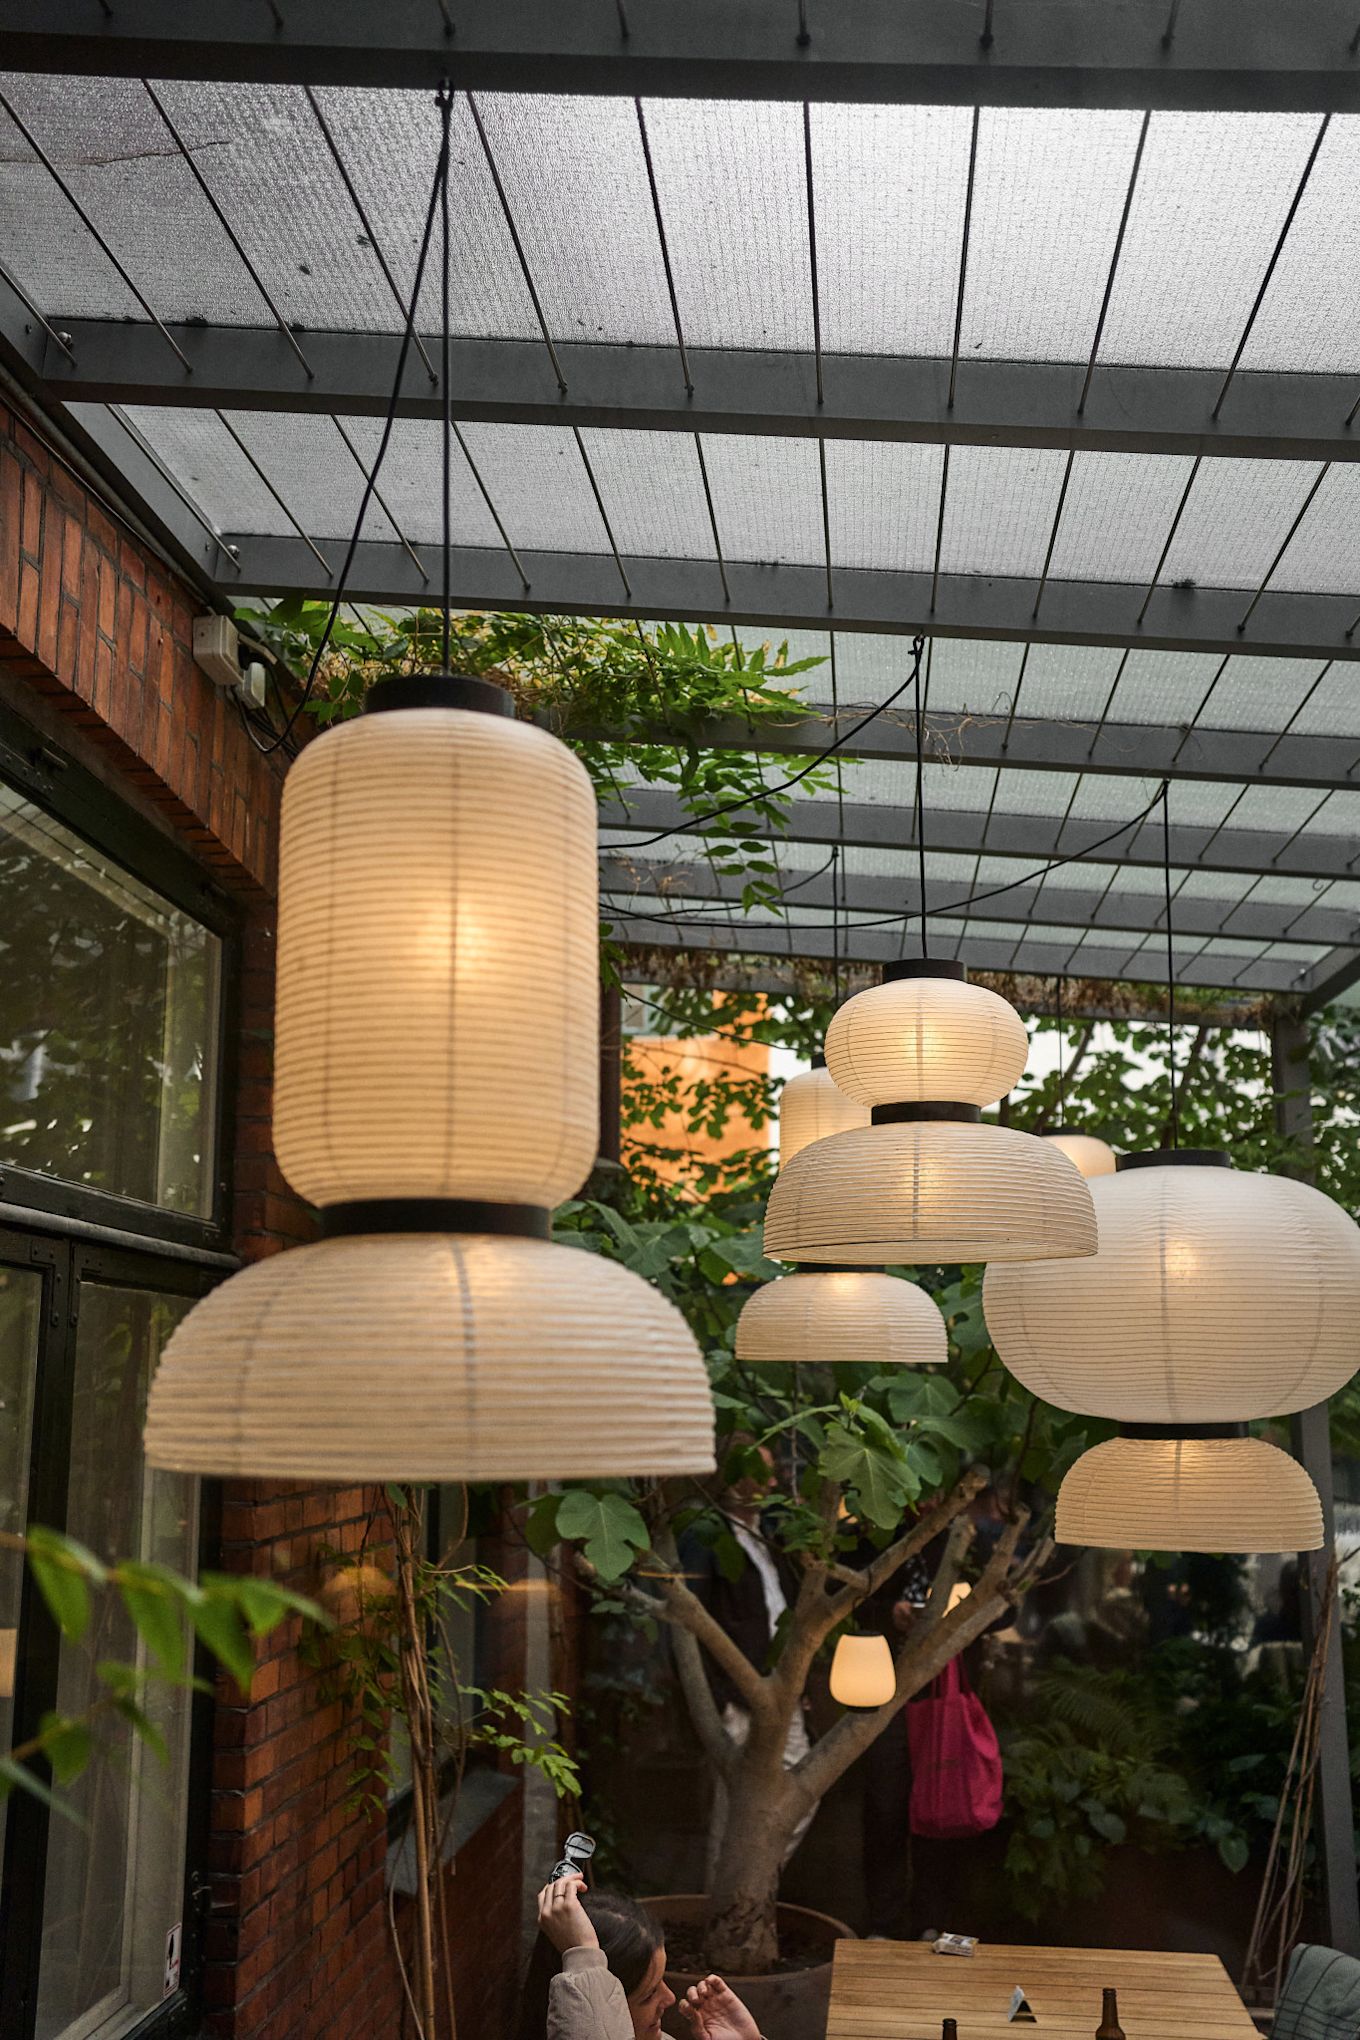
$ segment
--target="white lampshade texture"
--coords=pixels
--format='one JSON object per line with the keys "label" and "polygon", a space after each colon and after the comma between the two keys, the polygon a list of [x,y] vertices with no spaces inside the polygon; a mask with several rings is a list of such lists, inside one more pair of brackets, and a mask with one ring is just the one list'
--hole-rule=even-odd
{"label": "white lampshade texture", "polygon": [[815,1141],[850,1128],[866,1126],[870,1123],[869,1107],[851,1098],[837,1086],[826,1067],[819,1067],[797,1074],[785,1083],[779,1100],[779,1166],[784,1167],[803,1148]]}
{"label": "white lampshade texture", "polygon": [[1064,1410],[1136,1422],[1197,1424],[1245,1420],[1300,1410],[1338,1391],[1356,1370],[1360,1316],[1360,1231],[1343,1209],[1313,1187],[1288,1179],[1211,1166],[1180,1164],[1133,1168],[1089,1183],[1100,1230],[1098,1252],[1067,1268],[989,1269],[982,1294],[987,1327],[1002,1361],[1033,1394]]}
{"label": "white lampshade texture", "polygon": [[577,1190],[594,1161],[598,1132],[598,927],[595,800],[585,769],[560,741],[510,717],[435,707],[367,714],[329,729],[304,749],[286,779],[282,808],[274,1138],[280,1166],[295,1190],[316,1204],[387,1198],[462,1198],[551,1206]]}
{"label": "white lampshade texture", "polygon": [[991,1124],[948,1121],[888,1123],[835,1135],[804,1150],[779,1174],[768,1201],[764,1247],[770,1257],[796,1262],[915,1263],[1029,1260],[1094,1254],[1097,1229],[1088,1186],[1064,1156],[1033,1136]]}
{"label": "white lampshade texture", "polygon": [[523,1237],[401,1233],[331,1239],[276,1255],[244,1269],[198,1303],[164,1348],[149,1399],[145,1446],[151,1464],[190,1473],[329,1481],[485,1481],[708,1472],[714,1468],[712,1405],[702,1356],[679,1311],[640,1278],[594,1253]]}
{"label": "white lampshade texture", "polygon": [[1007,1001],[981,986],[947,977],[913,976],[871,987],[849,998],[832,1016],[825,1042],[827,1068],[840,1090],[866,1106],[893,1103],[945,1102],[982,1106],[991,1104],[1011,1090],[1023,1072],[1028,1057],[1028,1036],[1022,1019]]}
{"label": "white lampshade texture", "polygon": [[1303,1467],[1276,1446],[1254,1438],[1156,1439],[1122,1437],[1108,1440],[1087,1451],[1066,1474],[1057,1499],[1055,1534],[1060,1543],[1112,1549],[1223,1553],[1289,1552],[1319,1549],[1323,1542],[1323,1519],[1317,1491]]}
{"label": "white lampshade texture", "polygon": [[947,1333],[941,1312],[925,1291],[899,1277],[868,1269],[850,1271],[798,1272],[763,1285],[746,1304],[736,1325],[735,1348],[737,1359],[754,1365],[845,1363],[916,1367],[943,1365],[948,1357]]}
{"label": "white lampshade texture", "polygon": [[836,1644],[830,1675],[830,1692],[833,1699],[844,1706],[866,1708],[882,1706],[893,1698],[896,1688],[896,1677],[889,1643],[883,1635],[866,1636],[842,1635]]}
{"label": "white lampshade texture", "polygon": [[1085,1179],[1114,1174],[1117,1168],[1117,1160],[1114,1152],[1106,1142],[1094,1136],[1065,1130],[1043,1134],[1042,1138],[1065,1155]]}

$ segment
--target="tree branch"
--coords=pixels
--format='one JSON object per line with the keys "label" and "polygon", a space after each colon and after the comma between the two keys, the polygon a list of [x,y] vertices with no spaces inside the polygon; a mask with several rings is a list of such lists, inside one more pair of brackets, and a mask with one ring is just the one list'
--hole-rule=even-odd
{"label": "tree branch", "polygon": [[922,1639],[933,1631],[948,1610],[950,1594],[957,1580],[962,1562],[973,1540],[975,1528],[970,1518],[960,1515],[951,1525],[943,1555],[932,1582],[927,1602],[915,1631]]}
{"label": "tree branch", "polygon": [[700,1644],[696,1636],[682,1626],[673,1626],[672,1643],[678,1678],[691,1721],[707,1756],[722,1776],[729,1775],[738,1754],[737,1747],[723,1725],[703,1662]]}
{"label": "tree branch", "polygon": [[765,1715],[770,1705],[769,1682],[753,1665],[681,1577],[678,1550],[669,1524],[662,1524],[654,1532],[654,1551],[668,1571],[658,1580],[665,1605],[664,1618],[693,1635],[729,1679],[753,1714]]}
{"label": "tree branch", "polygon": [[862,1593],[847,1587],[827,1599],[825,1624],[822,1637],[848,1616],[857,1602],[871,1594],[892,1577],[906,1561],[920,1552],[954,1521],[987,1484],[988,1476],[984,1469],[974,1468],[964,1475],[947,1496],[918,1520],[911,1530],[882,1552],[866,1567],[862,1576],[865,1583]]}

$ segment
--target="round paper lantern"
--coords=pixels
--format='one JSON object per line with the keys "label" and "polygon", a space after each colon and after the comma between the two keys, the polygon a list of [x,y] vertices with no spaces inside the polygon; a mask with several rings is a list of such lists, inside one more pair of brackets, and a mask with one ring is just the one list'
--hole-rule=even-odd
{"label": "round paper lantern", "polygon": [[595,798],[578,758],[547,732],[513,719],[505,691],[477,681],[454,683],[488,712],[449,712],[434,675],[375,687],[364,715],[331,727],[304,748],[285,781],[281,818],[274,1126],[278,1163],[295,1190],[319,1206],[371,1199],[437,1197],[552,1206],[577,1191],[594,1162],[598,1135],[598,897]]}
{"label": "round paper lantern", "polygon": [[1041,1137],[1068,1157],[1083,1177],[1089,1179],[1094,1177],[1115,1174],[1117,1161],[1114,1151],[1102,1139],[1083,1133],[1060,1128],[1046,1133]]}
{"label": "round paper lantern", "polygon": [[836,1084],[824,1066],[815,1066],[810,1070],[796,1075],[786,1082],[780,1095],[779,1112],[779,1154],[781,1167],[786,1165],[801,1149],[815,1141],[849,1128],[867,1126],[870,1122],[869,1108],[846,1095]]}
{"label": "round paper lantern", "polygon": [[793,1273],[766,1284],[746,1303],[737,1322],[735,1340],[736,1358],[751,1364],[792,1363],[865,1363],[914,1367],[943,1365],[949,1356],[944,1318],[931,1298],[915,1283],[868,1269]]}
{"label": "round paper lantern", "polygon": [[147,1420],[146,1449],[151,1464],[183,1472],[326,1481],[496,1481],[711,1470],[714,1464],[712,1408],[703,1360],[680,1313],[639,1277],[598,1255],[543,1240],[480,1235],[392,1234],[329,1239],[254,1263],[209,1294],[174,1331],[161,1357]]}
{"label": "round paper lantern", "polygon": [[846,1707],[876,1709],[893,1699],[896,1689],[896,1676],[890,1647],[884,1635],[860,1636],[845,1634],[839,1639],[834,1652],[830,1676],[830,1696]]}
{"label": "round paper lantern", "polygon": [[1343,1209],[1313,1187],[1289,1179],[1235,1171],[1213,1152],[1186,1151],[1126,1158],[1117,1175],[1094,1179],[1089,1186],[1098,1219],[1100,1244],[1093,1258],[1060,1272],[1038,1268],[988,1270],[983,1295],[986,1324],[1001,1360],[1032,1393],[1064,1410],[1140,1422],[1191,1424],[1244,1420],[1308,1408],[1339,1390],[1355,1371],[1360,1313],[1360,1231]]}
{"label": "round paper lantern", "polygon": [[584,769],[554,737],[514,722],[508,695],[484,681],[427,675],[379,683],[358,720],[331,728],[306,747],[287,778],[282,809],[275,1130],[280,1165],[298,1192],[321,1206],[322,1240],[238,1272],[188,1314],[165,1348],[149,1395],[145,1453],[151,1465],[199,1473],[332,1481],[540,1479],[713,1470],[712,1404],[702,1357],[679,1312],[637,1277],[596,1255],[550,1244],[550,1206],[578,1188],[594,1157],[598,1132],[598,984],[595,802]]}
{"label": "round paper lantern", "polygon": [[917,1263],[1025,1260],[1094,1254],[1097,1229],[1088,1186],[1063,1155],[1034,1136],[1003,1127],[955,1121],[922,1120],[873,1126],[832,1136],[804,1150],[778,1175],[767,1204],[764,1251],[773,1258],[805,1263]]}
{"label": "round paper lantern", "polygon": [[854,995],[836,1010],[826,1036],[826,1066],[839,1089],[863,1105],[947,1102],[979,1107],[995,1102],[1013,1088],[1026,1067],[1028,1035],[1018,1012],[997,994],[967,981],[960,966],[926,962],[891,966],[885,982]]}
{"label": "round paper lantern", "polygon": [[1057,1502],[1055,1534],[1060,1543],[1118,1549],[1184,1552],[1243,1553],[1315,1550],[1323,1544],[1323,1518],[1318,1494],[1306,1471],[1289,1455],[1263,1440],[1242,1437],[1160,1438],[1117,1437],[1085,1452],[1063,1479]]}

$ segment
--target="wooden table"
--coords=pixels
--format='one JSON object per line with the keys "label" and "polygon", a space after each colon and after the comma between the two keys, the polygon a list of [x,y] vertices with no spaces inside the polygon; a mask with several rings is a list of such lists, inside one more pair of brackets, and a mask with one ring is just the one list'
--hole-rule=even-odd
{"label": "wooden table", "polygon": [[[827,2040],[939,2040],[945,2016],[958,2020],[959,2040],[1092,2040],[1101,2021],[1103,1987],[1117,1988],[1119,2020],[1128,2040],[1256,2040],[1256,2029],[1218,1957],[1207,1954],[979,1944],[971,1957],[938,1956],[927,1943],[840,1940],[836,1943]],[[1014,1986],[1022,1985],[1038,2023],[1007,2023]]]}

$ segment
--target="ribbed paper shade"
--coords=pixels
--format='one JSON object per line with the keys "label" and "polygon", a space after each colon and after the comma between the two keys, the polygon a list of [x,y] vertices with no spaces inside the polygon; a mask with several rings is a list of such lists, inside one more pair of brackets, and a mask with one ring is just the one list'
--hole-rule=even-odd
{"label": "ribbed paper shade", "polygon": [[850,1131],[813,1144],[778,1174],[767,1205],[764,1250],[773,1258],[799,1262],[968,1262],[1045,1259],[1094,1254],[1097,1228],[1088,1186],[1066,1158],[1035,1137],[991,1124],[909,1121]]}
{"label": "ribbed paper shade", "polygon": [[864,1363],[913,1367],[943,1365],[949,1356],[944,1318],[925,1290],[898,1277],[866,1269],[851,1272],[795,1273],[771,1282],[756,1292],[743,1309],[736,1325],[735,1348],[737,1359],[752,1364],[791,1363]]}
{"label": "ribbed paper shade", "polygon": [[1065,1410],[1142,1422],[1200,1423],[1242,1420],[1303,1409],[1332,1395],[1350,1378],[1360,1357],[1360,1231],[1342,1208],[1308,1185],[1282,1178],[1190,1164],[1135,1168],[1089,1184],[1100,1231],[1096,1256],[1069,1269],[990,1270],[984,1283],[984,1315],[995,1349],[1011,1372],[1037,1396]]}
{"label": "ribbed paper shade", "polygon": [[867,1708],[881,1706],[893,1697],[897,1685],[891,1650],[886,1638],[882,1635],[864,1636],[843,1635],[836,1644],[830,1674],[830,1696],[842,1705]]}
{"label": "ribbed paper shade", "polygon": [[1319,1549],[1323,1542],[1322,1510],[1312,1480],[1297,1462],[1273,1445],[1253,1438],[1166,1440],[1115,1438],[1090,1449],[1075,1463],[1062,1482],[1057,1501],[1055,1535],[1060,1543],[1116,1549],[1222,1553],[1289,1552]]}
{"label": "ribbed paper shade", "polygon": [[827,1067],[839,1089],[863,1104],[947,1101],[982,1106],[996,1101],[1012,1089],[1025,1069],[1029,1042],[1023,1021],[1010,1003],[983,987],[952,979],[921,976],[887,983],[861,991],[838,1008],[829,1025],[825,1045]]}
{"label": "ribbed paper shade", "polygon": [[577,1190],[593,1163],[598,1133],[598,932],[595,803],[587,773],[565,746],[541,730],[505,717],[435,707],[363,716],[330,729],[305,748],[287,776],[282,808],[274,1137],[280,1167],[296,1191],[318,1204],[382,1198],[455,1197],[551,1206]]}
{"label": "ribbed paper shade", "polygon": [[1116,1156],[1107,1143],[1095,1137],[1077,1132],[1060,1131],[1042,1135],[1046,1141],[1065,1155],[1085,1178],[1113,1175],[1117,1168]]}
{"label": "ribbed paper shade", "polygon": [[198,1303],[164,1348],[149,1400],[145,1440],[150,1464],[191,1473],[318,1480],[487,1481],[707,1472],[714,1467],[712,1407],[704,1363],[680,1313],[640,1278],[595,1254],[538,1240],[477,1235],[394,1234],[331,1239],[275,1256],[240,1271]]}
{"label": "ribbed paper shade", "polygon": [[869,1125],[869,1107],[855,1101],[840,1090],[826,1068],[817,1068],[799,1074],[787,1081],[780,1095],[779,1114],[779,1154],[781,1167],[786,1165],[801,1149],[815,1141],[841,1131]]}

